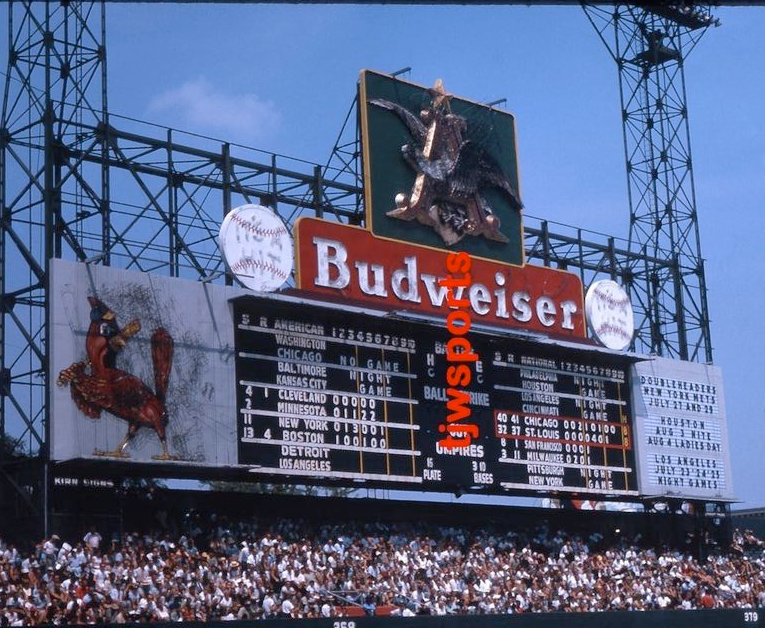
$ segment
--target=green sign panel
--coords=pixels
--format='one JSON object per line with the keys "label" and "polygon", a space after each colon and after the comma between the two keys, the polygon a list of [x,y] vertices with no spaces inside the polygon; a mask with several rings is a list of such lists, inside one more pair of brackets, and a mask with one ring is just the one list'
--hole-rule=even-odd
{"label": "green sign panel", "polygon": [[366,218],[368,226],[376,236],[443,249],[462,250],[474,256],[519,265],[524,263],[522,220],[516,145],[515,119],[511,114],[447,94],[440,79],[430,89],[371,71],[363,71],[360,82],[360,104],[364,163]]}

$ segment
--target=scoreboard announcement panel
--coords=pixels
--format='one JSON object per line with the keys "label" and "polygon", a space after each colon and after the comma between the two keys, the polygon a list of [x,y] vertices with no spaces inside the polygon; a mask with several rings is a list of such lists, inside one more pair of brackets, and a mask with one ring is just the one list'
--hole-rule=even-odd
{"label": "scoreboard announcement panel", "polygon": [[642,495],[650,496],[718,500],[734,500],[729,453],[727,428],[721,370],[715,366],[658,358],[634,364],[631,371],[637,446],[637,463],[640,474],[640,488]]}
{"label": "scoreboard announcement panel", "polygon": [[467,447],[445,448],[439,444],[446,434],[439,429],[446,424],[446,352],[447,330],[438,326],[245,296],[233,301],[236,363],[238,462],[256,473],[310,482],[353,481],[422,490],[497,493],[578,493],[625,497],[638,495],[630,415],[630,392],[627,357],[585,349],[550,345],[481,333],[468,333],[479,359],[467,391],[471,421],[479,432]]}

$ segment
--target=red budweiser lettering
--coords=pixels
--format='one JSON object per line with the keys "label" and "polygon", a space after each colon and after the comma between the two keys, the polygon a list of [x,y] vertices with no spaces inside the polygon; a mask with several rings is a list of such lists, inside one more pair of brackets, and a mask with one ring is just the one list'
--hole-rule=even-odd
{"label": "red budweiser lettering", "polygon": [[[361,302],[380,308],[414,311],[444,317],[447,288],[440,285],[440,280],[446,277],[444,251],[401,242],[376,238],[365,229],[303,217],[296,224],[297,284],[299,289],[332,298]],[[530,265],[519,267],[472,257],[471,276],[467,286],[455,287],[455,298],[468,300],[474,322],[519,328],[584,339],[583,292],[579,277],[568,272]]]}

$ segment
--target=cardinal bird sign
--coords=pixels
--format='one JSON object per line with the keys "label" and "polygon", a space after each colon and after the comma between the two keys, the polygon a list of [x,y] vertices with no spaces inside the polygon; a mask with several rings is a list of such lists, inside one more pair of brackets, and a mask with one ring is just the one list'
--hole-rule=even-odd
{"label": "cardinal bird sign", "polygon": [[476,257],[516,265],[523,265],[522,207],[517,161],[515,118],[510,113],[452,96],[439,78],[430,89],[370,71],[363,71],[359,82],[367,222],[375,236],[442,249],[459,249]]}
{"label": "cardinal bird sign", "polygon": [[173,339],[164,327],[159,327],[151,334],[151,360],[153,368],[153,387],[148,386],[138,376],[117,367],[117,355],[141,328],[140,319],[132,319],[123,329],[117,324],[117,314],[98,298],[92,295],[87,298],[90,308],[90,321],[85,339],[85,360],[74,362],[59,372],[56,383],[60,387],[69,387],[73,401],[80,410],[91,419],[99,419],[102,413],[109,413],[127,423],[127,434],[114,450],[106,451],[94,450],[95,455],[121,458],[130,456],[125,447],[143,426],[156,432],[163,453],[152,457],[158,460],[171,460],[175,457],[168,452],[165,428],[169,419],[165,402],[173,355]]}
{"label": "cardinal bird sign", "polygon": [[236,463],[236,438],[233,417],[234,386],[232,377],[231,318],[227,301],[245,290],[101,266],[93,266],[62,260],[52,260],[51,282],[52,316],[50,389],[51,401],[51,459],[61,461],[76,459],[143,464],[228,466]]}

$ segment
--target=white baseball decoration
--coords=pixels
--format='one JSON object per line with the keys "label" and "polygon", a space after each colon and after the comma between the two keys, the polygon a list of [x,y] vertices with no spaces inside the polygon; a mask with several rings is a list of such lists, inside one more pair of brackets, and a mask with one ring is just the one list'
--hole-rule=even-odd
{"label": "white baseball decoration", "polygon": [[262,292],[270,292],[279,289],[290,276],[293,269],[293,242],[290,232],[280,217],[270,209],[261,205],[247,204],[234,209],[229,212],[222,223],[219,234],[219,247],[223,258],[229,269],[239,282],[251,290]]}
{"label": "white baseball decoration", "polygon": [[590,328],[594,336],[601,344],[610,349],[619,350],[625,350],[630,344],[634,334],[634,322],[633,313],[628,296],[619,284],[611,280],[601,280],[592,284],[588,289],[585,300],[585,313]]}

